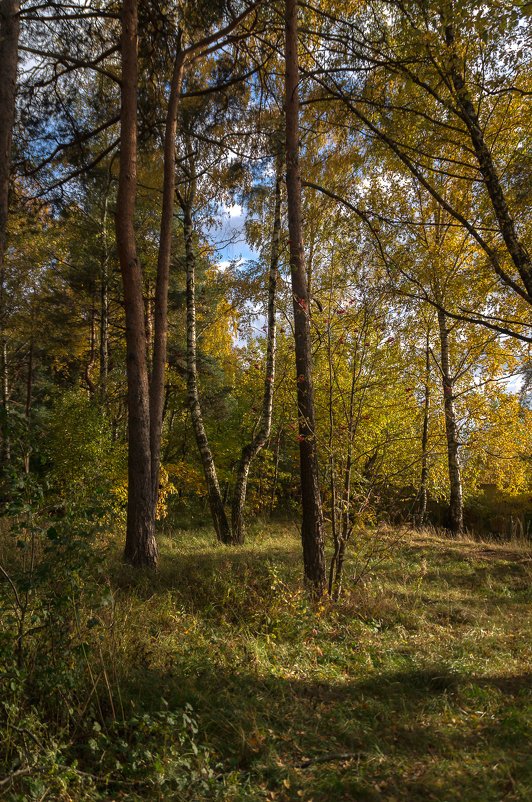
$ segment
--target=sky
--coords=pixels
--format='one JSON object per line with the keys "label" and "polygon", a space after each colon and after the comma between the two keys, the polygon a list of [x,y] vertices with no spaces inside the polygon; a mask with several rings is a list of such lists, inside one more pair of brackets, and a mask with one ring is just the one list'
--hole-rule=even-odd
{"label": "sky", "polygon": [[257,253],[251,250],[245,239],[245,212],[242,206],[236,204],[230,207],[223,207],[221,215],[221,226],[210,229],[207,233],[207,240],[219,250],[219,264],[222,269],[228,265],[230,261],[237,259],[257,259]]}

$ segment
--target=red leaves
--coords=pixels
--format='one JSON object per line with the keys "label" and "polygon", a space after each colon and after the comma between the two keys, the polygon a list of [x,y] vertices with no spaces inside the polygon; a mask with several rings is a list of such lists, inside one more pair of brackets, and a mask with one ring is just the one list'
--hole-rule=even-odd
{"label": "red leaves", "polygon": [[272,379],[270,377],[266,377],[265,381],[266,379],[266,381],[271,383]]}
{"label": "red leaves", "polygon": [[298,378],[298,382],[300,383],[304,383],[305,382],[305,378],[303,374],[301,374]]}
{"label": "red leaves", "polygon": [[297,435],[297,439],[299,442],[303,442],[305,439],[305,437],[301,435]]}

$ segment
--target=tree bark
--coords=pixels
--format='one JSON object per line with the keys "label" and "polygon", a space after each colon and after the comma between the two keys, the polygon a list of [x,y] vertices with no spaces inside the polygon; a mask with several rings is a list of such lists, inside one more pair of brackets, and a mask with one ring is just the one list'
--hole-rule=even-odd
{"label": "tree bark", "polygon": [[428,442],[430,399],[430,354],[429,331],[427,330],[425,353],[425,373],[424,396],[422,443],[420,488],[419,495],[419,506],[417,518],[417,525],[421,527],[424,523],[427,509],[428,485]]}
{"label": "tree bark", "polygon": [[93,396],[96,391],[95,385],[92,379],[92,372],[96,359],[96,315],[95,300],[93,295],[91,303],[90,319],[89,342],[89,354],[87,363],[85,367],[85,379],[90,395]]}
{"label": "tree bark", "polygon": [[441,357],[441,370],[442,376],[446,434],[450,490],[448,523],[450,531],[457,533],[463,532],[463,502],[461,473],[459,457],[459,441],[454,404],[453,388],[454,380],[451,374],[448,330],[445,312],[438,310],[438,320],[440,337]]}
{"label": "tree bark", "polygon": [[326,589],[326,578],[322,503],[319,482],[315,422],[311,340],[307,279],[305,267],[299,158],[298,33],[297,10],[297,0],[286,0],[285,13],[286,35],[285,62],[286,148],[286,175],[291,277],[293,301],[298,414],[299,426],[301,495],[302,501],[302,523],[301,530],[305,577],[315,596],[322,596]]}
{"label": "tree bark", "polygon": [[187,334],[187,392],[192,424],[203,467],[207,490],[208,499],[214,526],[218,540],[225,543],[231,542],[231,534],[224,507],[214,461],[204,426],[199,395],[197,376],[196,316],[195,293],[195,256],[193,240],[193,227],[191,213],[191,200],[182,200],[182,207],[184,218],[184,228],[186,272]]}
{"label": "tree bark", "polygon": [[102,245],[100,271],[101,269],[100,284],[100,340],[99,344],[100,360],[99,372],[100,392],[100,400],[103,405],[107,397],[107,385],[109,370],[109,251],[107,239],[107,226],[109,191],[109,180],[105,189],[104,205],[102,213],[101,243]]}
{"label": "tree bark", "polygon": [[1,436],[0,455],[3,466],[7,465],[10,459],[10,446],[8,430],[8,402],[7,345],[5,329],[5,260],[11,159],[12,135],[15,112],[15,103],[17,76],[18,48],[20,24],[19,18],[20,6],[19,0],[0,0],[0,348],[2,364],[2,398],[3,422]]}
{"label": "tree bark", "polygon": [[261,414],[250,442],[243,447],[237,469],[237,475],[232,502],[232,543],[243,544],[245,540],[245,532],[244,509],[249,471],[252,461],[262,448],[270,435],[273,409],[273,393],[275,374],[276,344],[276,327],[275,306],[277,286],[281,223],[281,189],[283,162],[278,157],[275,190],[275,199],[268,290],[267,337],[266,369]]}
{"label": "tree bark", "polygon": [[532,262],[529,252],[518,236],[515,224],[509,210],[503,188],[489,149],[485,140],[480,122],[474,105],[471,100],[467,87],[465,78],[461,70],[455,44],[454,26],[448,23],[445,28],[445,39],[449,55],[449,71],[462,119],[468,130],[483,179],[505,244],[529,297],[532,297]]}
{"label": "tree bark", "polygon": [[128,402],[128,498],[126,543],[124,555],[126,560],[136,565],[157,566],[158,556],[152,500],[149,393],[144,318],[143,280],[140,262],[137,256],[134,229],[134,217],[137,177],[137,89],[138,85],[137,42],[138,17],[136,0],[123,0],[121,48],[122,63],[121,98],[121,138],[118,192],[116,214],[116,238],[124,291],[126,328]]}
{"label": "tree bark", "polygon": [[156,286],[155,291],[154,326],[152,369],[150,388],[150,438],[151,460],[152,490],[154,510],[157,506],[159,487],[159,476],[163,419],[165,373],[168,323],[167,316],[168,294],[174,208],[175,180],[175,143],[179,103],[185,62],[185,58],[181,46],[181,34],[179,33],[170,91],[165,131],[164,149],[163,190]]}

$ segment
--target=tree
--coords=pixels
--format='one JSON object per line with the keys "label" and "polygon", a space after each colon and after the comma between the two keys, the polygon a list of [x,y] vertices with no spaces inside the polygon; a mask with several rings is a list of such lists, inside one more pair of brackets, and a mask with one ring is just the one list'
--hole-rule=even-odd
{"label": "tree", "polygon": [[232,502],[232,542],[243,543],[245,538],[244,505],[246,496],[247,480],[252,461],[260,451],[270,436],[272,419],[274,382],[275,377],[276,343],[276,312],[275,308],[277,287],[281,228],[281,185],[284,159],[277,153],[275,180],[273,222],[271,242],[271,254],[268,278],[267,331],[266,365],[262,405],[260,416],[254,427],[251,441],[242,448],[240,459],[237,466],[237,473]]}
{"label": "tree", "polygon": [[9,461],[9,441],[7,425],[8,400],[7,349],[4,333],[4,289],[5,275],[4,264],[6,245],[11,159],[12,134],[14,121],[19,31],[20,27],[19,20],[20,0],[0,0],[0,64],[2,65],[0,77],[0,371],[2,412],[1,431],[2,439],[0,456],[5,467]]}
{"label": "tree", "polygon": [[286,176],[291,279],[294,323],[295,351],[300,452],[300,469],[302,512],[301,535],[302,539],[305,577],[317,597],[325,592],[326,577],[325,570],[323,518],[320,484],[319,486],[310,324],[310,303],[305,266],[299,158],[298,22],[297,21],[297,0],[286,0],[285,13],[286,34],[285,49]]}

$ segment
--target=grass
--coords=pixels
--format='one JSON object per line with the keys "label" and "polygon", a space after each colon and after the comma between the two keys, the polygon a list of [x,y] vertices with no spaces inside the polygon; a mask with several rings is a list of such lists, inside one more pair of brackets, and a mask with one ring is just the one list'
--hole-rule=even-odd
{"label": "grass", "polygon": [[[274,525],[252,532],[247,545],[235,549],[214,544],[211,531],[179,531],[161,538],[161,570],[154,576],[121,565],[117,548],[108,560],[102,580],[111,590],[88,637],[98,644],[90,711],[98,697],[101,714],[94,713],[96,730],[107,720],[146,716],[146,729],[161,734],[157,717],[191,708],[193,751],[204,750],[214,770],[212,783],[189,793],[189,799],[268,800],[328,802],[334,800],[529,800],[532,796],[532,722],[531,551],[525,544],[500,544],[450,539],[435,532],[381,531],[363,536],[357,545],[359,566],[367,553],[378,553],[379,565],[354,584],[348,582],[354,571],[353,554],[346,570],[346,590],[340,602],[312,603],[301,587],[300,543],[294,526]],[[95,787],[93,799],[183,799],[184,793],[164,789],[164,771],[172,765],[167,753],[163,761],[143,758],[144,784],[125,783]],[[73,742],[68,753],[88,775],[102,774],[81,743]],[[69,799],[68,790],[48,799]]]}

